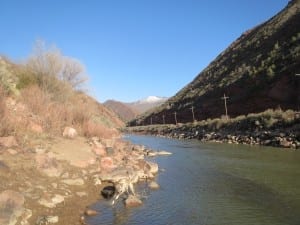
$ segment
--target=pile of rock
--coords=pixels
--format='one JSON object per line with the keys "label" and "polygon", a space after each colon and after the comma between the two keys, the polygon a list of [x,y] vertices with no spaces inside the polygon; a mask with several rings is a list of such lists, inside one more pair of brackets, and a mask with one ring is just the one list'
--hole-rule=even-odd
{"label": "pile of rock", "polygon": [[[110,182],[116,184],[121,180],[130,178],[132,185],[141,180],[150,179],[154,178],[159,170],[158,164],[151,161],[148,161],[144,158],[148,156],[165,155],[171,154],[163,151],[157,152],[147,149],[143,146],[133,145],[120,139],[102,139],[95,137],[88,140],[79,136],[76,130],[71,127],[67,127],[63,133],[63,138],[56,138],[52,143],[40,144],[27,148],[20,147],[15,137],[0,137],[0,173],[1,177],[0,188],[0,224],[7,225],[13,225],[20,221],[22,225],[31,224],[52,224],[65,222],[60,213],[59,208],[63,207],[73,201],[80,202],[78,199],[84,200],[92,197],[97,198],[95,190],[101,190],[104,182]],[[142,203],[138,196],[133,194],[127,196],[125,203],[128,207],[136,206]],[[82,217],[94,215],[95,213],[89,210],[83,213]],[[159,184],[152,183],[151,187],[155,189],[159,188]]]}

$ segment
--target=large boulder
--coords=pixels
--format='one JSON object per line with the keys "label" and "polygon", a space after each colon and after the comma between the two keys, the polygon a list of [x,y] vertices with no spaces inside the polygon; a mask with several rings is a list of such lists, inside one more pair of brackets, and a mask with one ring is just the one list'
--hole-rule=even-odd
{"label": "large boulder", "polygon": [[74,139],[78,134],[76,130],[77,129],[75,129],[71,127],[65,127],[64,131],[63,132],[63,137],[70,138],[70,139]]}

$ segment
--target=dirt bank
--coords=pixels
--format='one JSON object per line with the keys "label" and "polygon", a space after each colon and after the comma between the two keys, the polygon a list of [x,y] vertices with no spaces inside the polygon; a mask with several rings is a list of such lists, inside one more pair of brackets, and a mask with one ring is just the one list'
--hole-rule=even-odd
{"label": "dirt bank", "polygon": [[132,150],[132,145],[119,139],[106,139],[100,140],[96,138],[90,140],[82,137],[77,137],[73,139],[59,138],[61,137],[52,138],[46,137],[33,140],[29,146],[23,147],[14,140],[14,137],[8,137],[9,143],[2,140],[2,144],[0,148],[0,224],[4,225],[23,224],[46,224],[45,220],[52,221],[57,224],[82,224],[81,217],[86,207],[101,198],[100,193],[104,183],[99,178],[99,174],[107,172],[112,168],[118,168],[126,152]]}

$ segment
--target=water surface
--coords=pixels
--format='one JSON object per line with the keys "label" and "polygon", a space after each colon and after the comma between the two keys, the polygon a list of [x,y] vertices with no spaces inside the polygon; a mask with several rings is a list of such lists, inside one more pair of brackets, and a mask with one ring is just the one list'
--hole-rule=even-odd
{"label": "water surface", "polygon": [[150,224],[159,225],[242,225],[300,225],[300,152],[275,148],[245,146],[241,145],[215,144],[204,144],[198,141],[184,141],[144,136],[136,136],[132,135],[125,138],[137,144],[143,144],[153,149],[171,151],[173,156],[162,156],[151,159],[157,162],[162,170],[156,177],[156,181],[160,184],[161,188],[156,191],[150,191],[145,183],[140,183],[137,188],[143,199],[144,204],[139,208],[126,209],[120,201],[114,208],[107,202],[101,201],[92,206],[101,213],[96,217],[89,218],[87,222],[92,225],[146,225]]}

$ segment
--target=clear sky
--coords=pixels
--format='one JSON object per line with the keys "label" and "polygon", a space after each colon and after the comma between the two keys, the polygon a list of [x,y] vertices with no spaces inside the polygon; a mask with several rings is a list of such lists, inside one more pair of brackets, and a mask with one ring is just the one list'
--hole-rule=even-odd
{"label": "clear sky", "polygon": [[245,31],[263,22],[273,16],[287,5],[288,0],[0,0],[0,53],[14,60],[22,60],[28,57],[36,40],[42,39],[49,44],[55,44],[64,54],[78,59],[85,65],[89,78],[89,93],[101,102],[112,99],[128,102],[134,101],[152,95],[169,97],[173,95],[190,82],[222,51]]}

